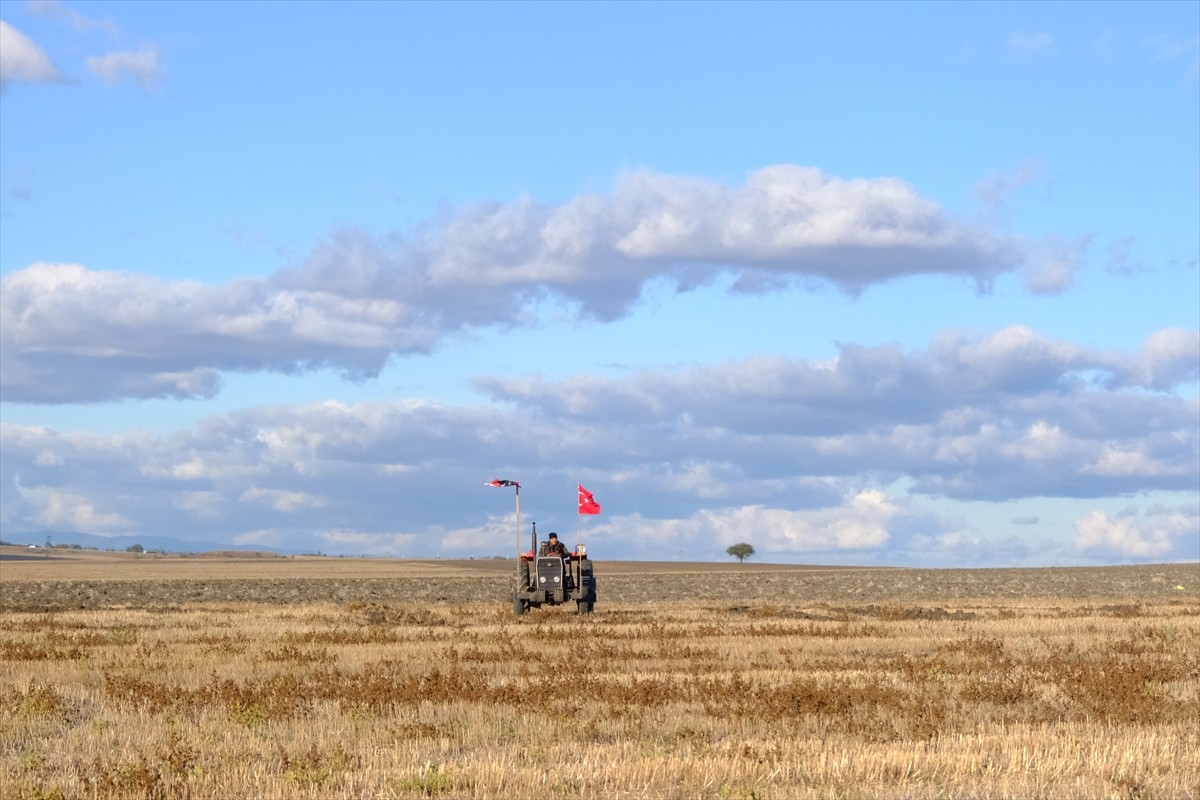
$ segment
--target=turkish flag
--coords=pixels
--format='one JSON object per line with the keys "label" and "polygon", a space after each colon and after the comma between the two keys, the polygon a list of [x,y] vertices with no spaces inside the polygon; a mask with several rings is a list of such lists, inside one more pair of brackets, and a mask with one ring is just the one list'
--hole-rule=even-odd
{"label": "turkish flag", "polygon": [[592,493],[588,491],[580,484],[578,486],[578,514],[599,514],[601,510],[601,506],[595,501]]}

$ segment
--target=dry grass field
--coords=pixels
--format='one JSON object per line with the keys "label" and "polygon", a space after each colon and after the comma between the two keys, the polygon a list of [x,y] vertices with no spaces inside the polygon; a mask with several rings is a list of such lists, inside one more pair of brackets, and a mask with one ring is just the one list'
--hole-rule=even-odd
{"label": "dry grass field", "polygon": [[1200,798],[1200,566],[1194,564],[1050,570],[912,570],[811,568],[765,564],[596,563],[599,599],[592,616],[549,606],[516,618],[508,598],[514,562],[162,556],[66,551],[45,554],[13,549],[0,554],[0,795],[6,798],[634,798],[1125,798]]}

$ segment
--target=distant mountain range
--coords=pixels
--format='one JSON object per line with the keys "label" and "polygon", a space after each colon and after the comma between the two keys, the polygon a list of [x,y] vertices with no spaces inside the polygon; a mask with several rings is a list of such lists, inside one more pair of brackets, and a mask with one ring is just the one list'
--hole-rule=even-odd
{"label": "distant mountain range", "polygon": [[7,532],[0,535],[0,543],[4,544],[45,546],[48,542],[55,546],[76,546],[93,549],[123,551],[134,545],[140,545],[147,551],[161,551],[169,553],[193,553],[236,550],[273,552],[284,554],[296,554],[290,551],[258,545],[234,545],[225,543],[184,540],[165,536],[144,536],[134,535],[104,536],[72,531],[58,531],[43,530],[17,533]]}

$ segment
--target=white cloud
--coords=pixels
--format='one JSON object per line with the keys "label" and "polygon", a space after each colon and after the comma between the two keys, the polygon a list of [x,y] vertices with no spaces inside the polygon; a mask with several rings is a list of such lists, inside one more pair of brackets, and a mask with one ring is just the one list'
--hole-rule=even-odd
{"label": "white cloud", "polygon": [[1186,475],[1191,473],[1186,464],[1166,463],[1149,455],[1137,446],[1106,444],[1092,463],[1081,467],[1081,473],[1116,477],[1129,476]]}
{"label": "white cloud", "polygon": [[34,402],[87,402],[133,397],[212,397],[219,389],[219,370],[292,372],[330,367],[350,377],[373,377],[393,354],[427,353],[448,335],[482,327],[528,324],[530,298],[550,296],[575,304],[581,314],[608,320],[624,315],[649,282],[672,281],[683,288],[727,271],[740,291],[765,291],[797,278],[820,278],[853,292],[873,283],[924,273],[969,277],[983,285],[1021,263],[1026,248],[1020,241],[957,221],[899,179],[841,180],[808,168],[783,165],[752,172],[741,187],[642,171],[622,177],[611,196],[583,196],[556,207],[541,206],[526,197],[511,204],[466,207],[420,239],[376,242],[360,234],[342,233],[317,248],[302,264],[264,279],[244,279],[221,285],[165,281],[138,274],[89,270],[83,265],[40,263],[4,275],[0,300],[0,385],[8,400]]}
{"label": "white cloud", "polygon": [[[925,351],[906,353],[895,345],[865,346],[843,343],[835,360],[804,360],[762,355],[711,367],[686,367],[666,372],[644,372],[620,381],[584,375],[551,384],[536,377],[478,379],[475,386],[499,399],[562,414],[592,418],[636,412],[648,419],[677,420],[699,430],[707,426],[710,409],[724,414],[725,423],[760,424],[764,402],[793,412],[794,425],[808,426],[804,414],[820,415],[822,430],[839,430],[837,420],[843,412],[854,417],[868,411],[884,422],[900,422],[916,414],[927,420],[952,411],[968,429],[996,420],[989,413],[964,417],[969,403],[991,403],[1005,397],[1058,393],[1076,386],[1080,372],[1098,374],[1109,388],[1134,387],[1167,390],[1195,379],[1200,350],[1200,334],[1171,328],[1151,334],[1135,354],[1099,351],[1042,335],[1027,326],[1013,325],[988,334],[957,329],[938,331]],[[679,397],[692,399],[685,416],[680,416]]]}
{"label": "white cloud", "polygon": [[258,529],[237,534],[231,538],[233,543],[240,546],[250,546],[281,547],[289,545],[286,535],[280,531],[268,529]]}
{"label": "white cloud", "polygon": [[221,516],[221,511],[224,504],[219,492],[212,491],[198,491],[194,492],[183,492],[175,494],[175,505],[180,509],[200,519],[215,519]]}
{"label": "white cloud", "polygon": [[20,490],[32,507],[30,521],[33,527],[44,527],[93,532],[103,532],[128,530],[131,522],[120,513],[102,510],[88,497],[81,493],[43,486]]}
{"label": "white cloud", "polygon": [[[472,494],[492,474],[514,475],[531,488],[521,496],[527,520],[574,526],[573,494],[576,478],[597,492],[606,512],[590,526],[618,551],[636,550],[641,530],[669,539],[678,551],[756,538],[773,553],[929,553],[969,555],[973,532],[916,510],[920,497],[1000,502],[1029,498],[1085,498],[1143,491],[1194,492],[1200,481],[1200,400],[1154,389],[1172,376],[1194,376],[1198,342],[1171,332],[1154,333],[1135,353],[1100,352],[1016,326],[985,334],[943,330],[925,350],[843,344],[836,359],[810,360],[768,357],[639,373],[615,380],[585,375],[554,382],[528,376],[480,378],[477,385],[496,399],[493,405],[457,406],[428,402],[279,404],[213,416],[177,434],[87,434],[0,423],[0,505],[7,530],[38,530],[50,519],[140,530],[173,530],[195,539],[216,540],[255,531],[289,531],[282,539],[330,550],[325,532],[349,531],[367,538],[398,530],[420,537],[407,553],[439,547],[475,554],[512,536],[511,502]],[[1005,544],[984,552],[1025,559],[1029,551]],[[901,481],[905,494],[880,491]]]}
{"label": "white cloud", "polygon": [[62,457],[57,453],[51,450],[45,450],[37,455],[34,463],[38,465],[47,467],[52,466],[61,466],[63,462]]}
{"label": "white cloud", "polygon": [[85,58],[85,63],[88,69],[111,86],[116,84],[127,78],[136,82],[146,89],[153,89],[163,81],[164,73],[158,50],[155,46],[145,46],[136,51],[123,51]]}
{"label": "white cloud", "polygon": [[1167,390],[1174,386],[1200,379],[1200,331],[1177,328],[1168,328],[1150,334],[1140,346],[1136,361],[1129,368],[1129,379],[1139,384],[1158,389]]}
{"label": "white cloud", "polygon": [[64,77],[45,52],[28,37],[4,21],[0,19],[0,91],[5,91],[13,83],[49,83],[62,81]]}
{"label": "white cloud", "polygon": [[[84,63],[89,71],[111,86],[128,79],[147,89],[154,89],[162,83],[165,73],[158,46],[147,44],[137,49],[121,50],[85,58]],[[2,61],[4,68],[0,77],[7,85],[10,59],[24,66],[21,71],[25,73],[33,71],[36,77],[22,76],[26,80],[56,80],[60,77],[48,58],[27,39],[4,23],[0,23]],[[93,31],[101,31],[114,39],[121,38],[123,31],[112,19],[97,19],[79,12],[57,0],[28,0],[27,8],[39,16],[66,21],[80,38]]]}
{"label": "white cloud", "polygon": [[262,503],[280,512],[293,512],[305,509],[320,508],[328,505],[329,501],[325,498],[308,493],[264,488],[256,486],[252,486],[241,493],[238,499],[242,502]]}
{"label": "white cloud", "polygon": [[782,164],[752,173],[743,186],[730,189],[711,183],[649,173],[628,174],[618,188],[610,213],[622,218],[615,250],[632,258],[715,264],[728,263],[819,275],[850,289],[915,272],[960,272],[983,278],[1009,267],[1018,256],[1012,243],[952,220],[932,201],[922,197],[908,184],[896,178],[847,180],[830,177],[815,169]]}
{"label": "white cloud", "polygon": [[888,525],[905,512],[879,490],[869,489],[853,494],[836,505],[807,509],[795,509],[757,505],[722,507],[702,510],[680,518],[651,518],[641,514],[617,517],[589,527],[589,537],[605,540],[605,548],[611,550],[622,531],[634,531],[633,541],[619,543],[625,548],[632,548],[640,555],[662,558],[680,552],[723,552],[730,544],[750,542],[761,557],[772,553],[803,554],[874,550],[885,547],[889,540]]}
{"label": "white cloud", "polygon": [[1169,557],[1194,559],[1200,556],[1200,511],[1194,508],[1154,509],[1140,517],[1134,509],[1114,518],[1101,511],[1093,511],[1075,522],[1075,547],[1081,551],[1092,554],[1142,558],[1154,558]]}
{"label": "white cloud", "polygon": [[[500,524],[491,524],[481,528],[459,528],[451,530],[444,530],[439,527],[431,530],[426,540],[436,542],[440,553],[445,554],[449,551],[456,551],[467,554],[512,553],[515,547],[513,521],[508,519],[494,521]],[[405,546],[409,547],[418,546],[420,537],[409,535],[396,544],[389,543],[389,547]],[[521,531],[521,549],[528,549],[529,537],[526,531]],[[371,548],[373,552],[380,552],[380,543],[374,543]],[[569,541],[565,531],[563,537],[564,541]],[[547,534],[548,530],[543,529],[542,534]]]}
{"label": "white cloud", "polygon": [[1083,265],[1094,236],[1088,235],[1069,242],[1055,241],[1047,243],[1041,263],[1026,270],[1025,277],[1026,288],[1033,294],[1052,295],[1061,294],[1074,286],[1076,275]]}
{"label": "white cloud", "polygon": [[1039,420],[1031,425],[1017,438],[1001,445],[1005,453],[1019,459],[1033,461],[1043,461],[1060,458],[1073,443],[1057,425],[1051,425]]}
{"label": "white cloud", "polygon": [[800,552],[881,548],[888,543],[888,523],[898,512],[898,508],[878,490],[865,490],[849,498],[842,506],[804,510],[797,510],[751,506],[706,513],[704,521],[711,527],[714,538],[721,546],[749,540],[762,551]]}
{"label": "white cloud", "polygon": [[217,457],[203,458],[194,456],[186,461],[171,464],[165,467],[143,467],[142,474],[148,477],[161,478],[167,477],[180,481],[239,479],[262,473],[260,469],[248,465],[224,463]]}
{"label": "white cloud", "polygon": [[[1188,377],[1200,350],[1144,348],[1135,355],[1091,350],[1016,326],[984,336],[954,330],[938,333],[928,350],[907,354],[892,346],[872,348],[844,345],[834,365],[766,356],[714,366],[641,373],[618,381],[586,376],[553,383],[529,377],[479,379],[475,385],[498,401],[517,404],[545,419],[583,420],[609,437],[615,451],[642,453],[654,467],[660,485],[713,498],[729,498],[758,487],[774,466],[808,475],[909,474],[923,493],[998,500],[1047,492],[1084,496],[1111,490],[1117,477],[1129,488],[1183,489],[1196,480],[1200,433],[1195,428],[1197,400],[1143,391],[1146,379],[1162,373]],[[1174,354],[1152,373],[1146,372],[1147,352]],[[634,426],[644,434],[635,441],[622,434]],[[745,473],[745,463],[757,463],[753,476]]]}
{"label": "white cloud", "polygon": [[112,20],[92,18],[77,11],[56,0],[27,0],[26,5],[31,12],[40,16],[65,20],[77,31],[84,32],[95,30],[101,30],[112,36],[117,36],[121,34],[121,28]]}

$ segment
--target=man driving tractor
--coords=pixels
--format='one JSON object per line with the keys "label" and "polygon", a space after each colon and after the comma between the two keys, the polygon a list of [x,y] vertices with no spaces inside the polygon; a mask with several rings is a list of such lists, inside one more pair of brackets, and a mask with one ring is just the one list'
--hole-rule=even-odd
{"label": "man driving tractor", "polygon": [[547,541],[543,543],[538,557],[552,556],[556,555],[565,559],[570,559],[570,554],[565,545],[558,541],[557,532],[550,532]]}
{"label": "man driving tractor", "polygon": [[[557,533],[552,531],[548,535],[547,541],[543,543],[540,549],[539,557],[558,557],[564,559],[564,562],[569,561],[571,557],[570,551],[558,539]],[[565,588],[569,591],[573,590],[574,583],[570,569],[565,569]]]}

